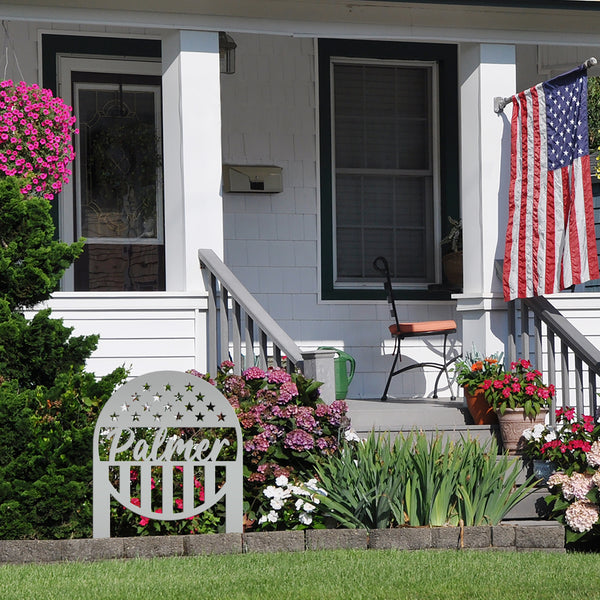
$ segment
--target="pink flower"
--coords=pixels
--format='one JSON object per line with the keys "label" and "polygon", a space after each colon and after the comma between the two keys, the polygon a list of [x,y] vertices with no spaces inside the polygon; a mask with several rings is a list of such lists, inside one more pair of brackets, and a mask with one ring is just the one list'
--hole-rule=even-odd
{"label": "pink flower", "polygon": [[139,523],[139,525],[143,527],[147,525],[149,522],[149,518],[145,517],[141,517]]}
{"label": "pink flower", "polygon": [[265,378],[266,374],[263,370],[258,367],[250,367],[243,372],[242,375],[246,381],[254,380],[263,379]]}

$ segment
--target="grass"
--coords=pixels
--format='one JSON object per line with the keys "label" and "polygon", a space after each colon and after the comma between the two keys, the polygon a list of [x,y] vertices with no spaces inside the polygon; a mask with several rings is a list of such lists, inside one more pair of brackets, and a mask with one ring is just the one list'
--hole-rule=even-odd
{"label": "grass", "polygon": [[336,551],[196,557],[39,565],[5,565],[0,568],[0,599],[5,600],[55,600],[129,600],[262,599],[311,600],[412,599],[559,600],[600,598],[600,572],[597,554],[563,554],[462,551]]}

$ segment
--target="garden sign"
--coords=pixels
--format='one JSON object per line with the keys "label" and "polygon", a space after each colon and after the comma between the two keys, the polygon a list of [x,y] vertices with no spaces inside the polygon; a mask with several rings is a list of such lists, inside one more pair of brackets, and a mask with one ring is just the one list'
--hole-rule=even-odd
{"label": "garden sign", "polygon": [[[210,508],[225,497],[226,532],[242,532],[242,435],[237,415],[225,397],[210,383],[196,376],[174,371],[160,371],[137,377],[117,390],[103,408],[97,422],[94,439],[93,488],[93,537],[98,538],[110,537],[110,504],[113,497],[122,507],[149,519],[170,520],[189,519]],[[198,488],[203,488],[203,493],[198,495]]]}

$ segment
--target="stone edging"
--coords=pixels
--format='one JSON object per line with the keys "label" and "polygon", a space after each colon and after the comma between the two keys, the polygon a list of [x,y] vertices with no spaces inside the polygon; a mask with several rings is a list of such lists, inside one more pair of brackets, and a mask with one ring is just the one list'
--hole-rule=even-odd
{"label": "stone edging", "polygon": [[0,564],[44,563],[62,561],[88,561],[114,559],[205,555],[334,549],[392,549],[405,550],[428,549],[462,549],[564,552],[564,527],[556,522],[513,522],[493,526],[455,527],[405,527],[381,530],[349,529],[322,529],[298,531],[255,532],[241,534],[212,534],[177,536],[151,536],[124,538],[53,540],[0,540]]}

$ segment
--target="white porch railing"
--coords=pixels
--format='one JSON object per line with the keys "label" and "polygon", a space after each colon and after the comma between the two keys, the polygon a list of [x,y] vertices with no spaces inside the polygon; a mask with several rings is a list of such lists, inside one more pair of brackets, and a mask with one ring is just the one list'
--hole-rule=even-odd
{"label": "white porch railing", "polygon": [[211,249],[199,249],[198,254],[208,295],[207,336],[208,360],[208,371],[214,374],[222,361],[231,360],[234,364],[234,372],[238,374],[244,369],[255,365],[265,369],[269,366],[284,366],[290,372],[297,367],[308,377],[325,383],[321,387],[321,396],[325,402],[330,403],[335,399],[334,352],[322,350],[303,352],[294,341],[267,312]]}
{"label": "white porch railing", "polygon": [[[600,416],[597,390],[600,373],[600,351],[562,314],[544,296],[510,302],[508,306],[508,317],[509,331],[506,357],[510,363],[518,356],[532,361],[539,370],[543,371],[548,383],[555,384],[557,392],[550,415],[551,424],[555,424],[554,407],[575,406],[578,417],[585,413],[594,415],[596,419]],[[520,325],[520,337],[518,333],[517,321]]]}

